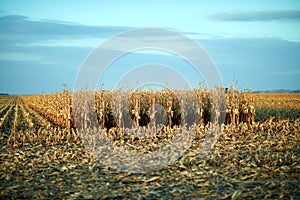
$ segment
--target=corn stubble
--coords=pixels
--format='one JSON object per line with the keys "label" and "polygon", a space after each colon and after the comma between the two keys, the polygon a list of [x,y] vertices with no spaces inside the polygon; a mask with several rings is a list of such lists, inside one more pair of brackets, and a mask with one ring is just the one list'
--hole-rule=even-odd
{"label": "corn stubble", "polygon": [[[269,116],[265,109],[299,109],[300,95],[268,95],[239,92],[231,88],[223,97],[206,89],[197,89],[193,91],[134,91],[130,92],[101,90],[92,95],[94,105],[72,105],[73,94],[65,90],[60,93],[17,97],[0,97],[0,138],[1,143],[0,172],[0,198],[30,198],[47,199],[52,198],[75,199],[102,199],[119,198],[124,199],[183,198],[226,199],[299,199],[300,158],[300,119],[298,115],[287,119],[285,115]],[[134,153],[145,154],[158,151],[175,139],[179,131],[187,135],[192,127],[196,134],[183,139],[191,139],[191,146],[173,162],[158,170],[135,174],[119,171],[107,166],[90,151],[105,147],[105,142],[110,143],[124,150]],[[205,154],[201,154],[212,124],[218,124],[224,122],[221,126],[222,132],[213,149]],[[86,108],[93,108],[96,118],[93,119],[86,115],[80,115],[78,108]],[[157,163],[144,163],[147,170]],[[77,94],[85,98],[88,94],[84,91]],[[110,157],[110,166],[117,159]],[[131,163],[130,157],[121,157]],[[224,98],[225,107],[219,102]],[[224,113],[216,112],[224,108]],[[99,136],[103,139],[99,145]]]}

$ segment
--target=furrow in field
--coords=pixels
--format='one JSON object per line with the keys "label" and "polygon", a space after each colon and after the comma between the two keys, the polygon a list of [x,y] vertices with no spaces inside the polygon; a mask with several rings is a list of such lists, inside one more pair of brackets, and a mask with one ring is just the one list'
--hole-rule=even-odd
{"label": "furrow in field", "polygon": [[0,113],[2,113],[4,109],[9,105],[7,104],[0,104]]}
{"label": "furrow in field", "polygon": [[0,131],[6,133],[6,134],[10,134],[11,131],[13,126],[14,115],[15,109],[16,101],[12,101],[9,108],[3,117],[1,117],[0,126]]}
{"label": "furrow in field", "polygon": [[23,102],[22,105],[21,105],[25,112],[28,113],[29,117],[31,118],[32,122],[33,123],[35,128],[37,129],[41,128],[45,128],[49,129],[53,127],[53,123],[52,123],[45,117],[39,114],[38,112],[24,104]]}
{"label": "furrow in field", "polygon": [[21,109],[22,103],[19,98],[18,100],[15,107],[15,115],[13,125],[13,131],[18,132],[25,132],[27,130],[28,126],[27,122],[24,117],[24,112],[22,108]]}
{"label": "furrow in field", "polygon": [[29,112],[25,109],[25,107],[23,103],[20,103],[20,109],[22,113],[23,117],[23,121],[25,122],[27,126],[26,127],[26,131],[31,130],[35,131],[39,128],[38,125],[36,125],[33,121],[32,117]]}
{"label": "furrow in field", "polygon": [[10,108],[13,103],[15,102],[15,98],[13,97],[9,97],[11,98],[7,98],[4,102],[1,98],[1,105],[2,103],[0,110],[0,118],[2,118],[7,112]]}
{"label": "furrow in field", "polygon": [[7,112],[10,108],[10,106],[12,105],[8,104],[6,106],[5,104],[5,108],[4,106],[0,111],[0,118],[2,118]]}

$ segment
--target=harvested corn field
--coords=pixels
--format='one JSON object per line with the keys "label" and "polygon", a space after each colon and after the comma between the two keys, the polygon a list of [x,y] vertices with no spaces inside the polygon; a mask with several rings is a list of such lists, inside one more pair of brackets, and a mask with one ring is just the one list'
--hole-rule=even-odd
{"label": "harvested corn field", "polygon": [[[224,119],[221,125],[222,132],[211,150],[203,154],[203,145],[210,133],[211,117],[216,114],[212,108],[216,105],[210,96],[211,92],[204,90],[193,91],[197,105],[192,106],[191,102],[183,103],[177,100],[180,93],[144,91],[131,94],[127,102],[123,102],[122,93],[100,91],[95,94],[94,106],[98,128],[98,137],[102,137],[122,150],[134,153],[145,154],[157,151],[172,142],[180,128],[186,134],[192,127],[196,131],[186,151],[171,162],[156,170],[134,173],[120,170],[102,161],[92,152],[87,144],[96,145],[93,132],[87,128],[86,137],[78,130],[90,125],[90,119],[85,116],[78,115],[72,103],[73,95],[67,91],[55,94],[20,97],[0,97],[1,156],[0,161],[0,197],[7,199],[22,199],[27,198],[44,199],[163,199],[297,199],[300,195],[300,119],[298,115],[289,118],[264,114],[264,120],[257,119],[261,114],[259,109],[269,109],[268,104],[259,104],[260,101],[267,102],[271,98],[231,91],[224,96]],[[274,105],[281,105],[280,109],[290,109],[289,103],[285,108],[283,98],[273,98]],[[189,115],[193,121],[182,123],[182,115]],[[161,126],[150,127],[154,117]],[[291,105],[299,103],[299,96],[293,97]],[[150,170],[156,163],[143,163]],[[188,99],[192,99],[192,93],[181,94]],[[138,131],[147,133],[145,137],[139,137]],[[197,127],[185,125],[196,123]],[[131,162],[130,158],[122,158]],[[74,117],[81,116],[79,120]]]}
{"label": "harvested corn field", "polygon": [[288,94],[267,94],[261,93],[263,94],[257,93],[259,94],[250,94],[253,99],[253,104],[256,109],[257,112],[256,121],[260,121],[268,119],[271,116],[277,119],[295,119],[300,118],[300,94],[292,94],[294,93]]}

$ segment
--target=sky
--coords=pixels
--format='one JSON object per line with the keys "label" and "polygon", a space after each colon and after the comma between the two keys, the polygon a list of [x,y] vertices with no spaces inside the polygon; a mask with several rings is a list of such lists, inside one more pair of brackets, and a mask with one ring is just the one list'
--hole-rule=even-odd
{"label": "sky", "polygon": [[[91,54],[98,46],[122,33],[139,28],[162,28],[173,30],[194,41],[202,47],[215,65],[223,81],[224,87],[229,87],[233,82],[241,89],[263,90],[284,89],[296,90],[300,88],[300,1],[295,0],[277,1],[240,1],[236,0],[222,1],[186,1],[166,0],[136,1],[132,0],[122,1],[113,0],[107,1],[81,1],[55,0],[49,1],[27,0],[1,0],[0,5],[0,93],[24,94],[53,93],[62,90],[64,83],[72,90],[82,67]],[[150,63],[158,64],[172,68],[195,86],[201,81],[205,81],[205,77],[197,77],[185,60],[168,52],[153,50],[151,51],[140,51],[124,55],[112,63],[99,85],[110,88],[128,72],[138,66],[144,66]],[[144,73],[144,77],[140,76],[134,80],[130,75],[131,81],[138,81],[150,74],[145,67],[138,73]],[[163,72],[157,71],[157,75],[163,77]],[[148,70],[157,68],[149,66]]]}

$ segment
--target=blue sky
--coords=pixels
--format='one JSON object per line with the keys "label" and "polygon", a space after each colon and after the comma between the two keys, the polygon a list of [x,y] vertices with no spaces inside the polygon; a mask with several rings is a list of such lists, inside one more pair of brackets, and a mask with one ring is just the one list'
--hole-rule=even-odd
{"label": "blue sky", "polygon": [[[48,93],[62,90],[64,82],[71,89],[82,64],[94,48],[115,35],[135,28],[154,27],[169,28],[175,30],[192,39],[204,48],[216,65],[221,75],[225,86],[229,86],[234,80],[242,88],[250,88],[254,90],[285,89],[300,89],[300,1],[249,1],[241,3],[241,1],[155,1],[114,1],[37,1],[29,0],[25,1],[1,0],[0,8],[0,92],[15,94]],[[179,69],[183,62],[173,56],[154,52],[128,56],[114,65],[114,69],[107,77],[106,86],[110,84],[110,77],[114,77],[121,65],[126,65],[128,70],[133,65],[147,64],[152,58],[156,63],[169,64]],[[194,74],[185,69],[185,76],[192,78]]]}

